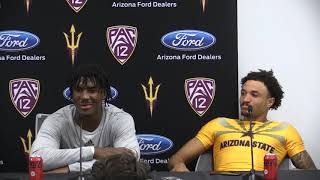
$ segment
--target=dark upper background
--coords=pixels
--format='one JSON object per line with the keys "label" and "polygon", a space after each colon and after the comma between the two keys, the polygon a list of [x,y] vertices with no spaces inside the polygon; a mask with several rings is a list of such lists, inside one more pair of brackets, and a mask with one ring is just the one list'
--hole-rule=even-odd
{"label": "dark upper background", "polygon": [[[219,116],[237,117],[238,111],[238,74],[237,47],[237,7],[236,0],[230,1],[210,1],[204,13],[202,12],[199,1],[166,1],[170,2],[177,2],[178,8],[112,8],[111,4],[118,1],[95,1],[89,0],[80,12],[76,13],[71,9],[65,0],[57,1],[41,1],[33,0],[28,14],[22,0],[0,0],[0,31],[7,30],[18,30],[30,32],[40,37],[40,44],[31,50],[16,52],[6,52],[0,51],[0,56],[9,54],[16,55],[20,54],[46,56],[46,61],[0,61],[0,122],[1,151],[0,158],[4,164],[0,166],[0,171],[25,171],[27,167],[23,146],[19,137],[27,139],[28,128],[34,133],[35,117],[37,113],[52,113],[61,107],[70,103],[63,98],[62,92],[65,87],[72,68],[71,57],[69,57],[63,32],[69,33],[72,23],[76,29],[76,34],[83,32],[75,64],[84,63],[98,63],[104,68],[109,76],[111,84],[119,91],[119,96],[112,103],[128,112],[134,117],[138,134],[156,134],[164,136],[172,140],[174,144],[173,148],[165,153],[152,156],[143,156],[144,159],[159,158],[166,159],[180,148],[182,144],[194,136],[201,126],[213,118]],[[206,31],[216,36],[216,44],[207,49],[193,52],[186,52],[178,51],[164,47],[159,40],[166,33],[183,29],[192,29]],[[130,25],[138,28],[138,38],[136,47],[131,57],[124,65],[120,65],[111,54],[106,41],[106,28],[115,25]],[[10,80],[23,77],[38,79],[41,85],[40,96],[34,109],[26,118],[22,117],[15,108],[11,101],[8,88],[8,84]],[[215,79],[216,85],[215,97],[212,104],[206,113],[201,118],[191,109],[184,92],[184,80],[193,77],[206,77]],[[218,61],[162,61],[156,60],[158,54],[176,55],[187,54],[222,54],[222,59]],[[147,85],[150,75],[156,85],[161,84],[155,109],[151,118],[144,96],[141,84]],[[166,164],[153,165],[153,169],[166,170]]]}

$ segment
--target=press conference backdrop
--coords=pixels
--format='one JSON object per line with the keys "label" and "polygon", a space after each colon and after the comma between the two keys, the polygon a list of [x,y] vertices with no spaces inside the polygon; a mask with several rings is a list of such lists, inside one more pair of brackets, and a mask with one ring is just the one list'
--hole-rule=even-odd
{"label": "press conference backdrop", "polygon": [[62,96],[73,65],[95,63],[101,65],[108,75],[112,86],[120,93],[111,103],[131,114],[134,118],[143,161],[149,162],[153,169],[166,170],[168,158],[189,139],[194,136],[201,126],[213,118],[219,116],[238,117],[238,107],[237,22],[237,4],[235,0],[223,1],[213,0],[188,1],[180,0],[103,1],[81,0],[42,1],[32,0],[0,0],[0,98],[0,135],[1,139],[0,158],[0,171],[25,171],[27,167],[27,160],[34,137],[35,118],[37,113],[52,113],[61,107],[71,103]]}

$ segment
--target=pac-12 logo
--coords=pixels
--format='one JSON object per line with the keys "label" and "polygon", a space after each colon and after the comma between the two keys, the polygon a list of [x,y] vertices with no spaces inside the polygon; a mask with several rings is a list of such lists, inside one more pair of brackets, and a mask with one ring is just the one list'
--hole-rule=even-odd
{"label": "pac-12 logo", "polygon": [[195,30],[178,30],[180,31],[176,31],[165,34],[161,39],[161,43],[165,46],[169,48],[181,51],[194,51],[202,49],[205,49],[211,46],[216,43],[216,38],[211,34],[203,31]]}
{"label": "pac-12 logo", "polygon": [[169,139],[163,136],[152,134],[138,134],[137,137],[141,154],[142,155],[150,155],[159,154],[165,152],[169,150],[173,147],[173,142]]}
{"label": "pac-12 logo", "polygon": [[66,0],[71,8],[76,12],[78,12],[83,8],[87,1],[88,0]]}
{"label": "pac-12 logo", "polygon": [[35,35],[31,33],[22,31],[0,31],[0,51],[11,51],[13,52],[18,51],[22,51],[31,49],[38,45],[40,43],[40,39]]}
{"label": "pac-12 logo", "polygon": [[199,77],[194,78],[186,79],[185,82],[184,86],[186,97],[190,105],[195,112],[200,116],[201,116],[208,110],[212,103],[214,98],[215,92],[215,81],[214,79]]}
{"label": "pac-12 logo", "polygon": [[120,26],[116,26],[108,27],[107,29],[106,36],[108,45],[110,50],[117,61],[122,65],[127,62],[127,61],[130,57],[134,51],[137,42],[138,32],[136,27],[121,25]]}
{"label": "pac-12 logo", "polygon": [[10,80],[9,85],[9,91],[11,99],[11,100],[17,110],[23,117],[27,117],[31,112],[35,106],[38,100],[40,92],[40,85],[39,81],[35,79],[25,78],[18,78],[20,79],[16,79]]}

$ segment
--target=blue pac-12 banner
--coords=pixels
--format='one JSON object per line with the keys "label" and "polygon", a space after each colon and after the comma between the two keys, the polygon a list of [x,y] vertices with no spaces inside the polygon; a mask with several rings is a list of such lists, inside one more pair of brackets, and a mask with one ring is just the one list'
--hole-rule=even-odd
{"label": "blue pac-12 banner", "polygon": [[[82,0],[41,1],[23,0],[0,0],[0,139],[0,172],[27,171],[31,145],[35,138],[35,118],[38,113],[50,114],[73,101],[68,96],[67,82],[73,67],[79,64],[97,63],[107,72],[114,95],[110,102],[132,115],[134,119],[141,153],[141,161],[148,162],[154,170],[167,170],[168,159],[186,142],[193,137],[203,125],[217,116],[238,117],[238,72],[237,49],[237,0],[224,1],[216,0],[118,0],[104,1]],[[188,166],[191,170],[195,167],[193,162]]]}

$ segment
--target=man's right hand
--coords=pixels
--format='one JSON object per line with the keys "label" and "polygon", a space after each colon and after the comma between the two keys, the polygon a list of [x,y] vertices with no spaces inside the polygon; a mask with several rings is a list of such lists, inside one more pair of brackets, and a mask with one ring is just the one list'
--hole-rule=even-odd
{"label": "man's right hand", "polygon": [[189,140],[186,144],[173,155],[170,158],[168,163],[168,167],[171,171],[184,172],[188,172],[189,170],[186,166],[186,164],[196,158],[205,151],[204,145],[196,138],[192,138],[194,139]]}
{"label": "man's right hand", "polygon": [[50,173],[69,173],[70,171],[68,166],[63,166],[65,167],[58,168],[44,172],[47,173],[49,174]]}
{"label": "man's right hand", "polygon": [[94,158],[97,159],[101,159],[106,158],[113,155],[118,154],[127,154],[133,156],[134,156],[134,152],[131,150],[127,148],[123,147],[113,148],[115,147],[109,147],[101,148],[95,147]]}

